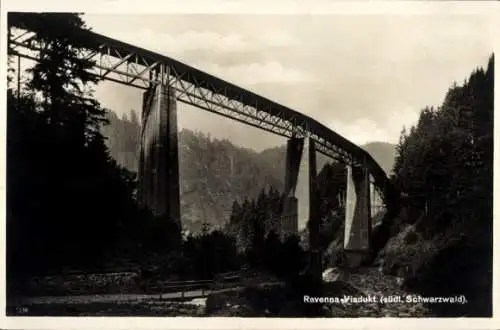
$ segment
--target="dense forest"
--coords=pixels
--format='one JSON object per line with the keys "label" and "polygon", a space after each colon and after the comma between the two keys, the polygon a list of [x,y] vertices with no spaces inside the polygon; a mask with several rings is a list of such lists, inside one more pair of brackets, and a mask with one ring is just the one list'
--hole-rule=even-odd
{"label": "dense forest", "polygon": [[81,50],[85,48],[85,42],[77,38],[70,43],[64,33],[83,26],[82,20],[76,15],[47,15],[18,14],[9,16],[9,24],[27,15],[32,15],[31,28],[37,32],[31,43],[44,49],[38,53],[39,60],[26,74],[22,89],[14,91],[10,85],[7,94],[7,187],[9,192],[7,198],[7,270],[25,274],[72,264],[90,264],[101,259],[104,246],[108,247],[120,239],[118,228],[126,228],[134,223],[137,212],[133,198],[134,174],[117,164],[110,155],[100,130],[101,125],[106,124],[105,111],[93,97],[87,87],[96,83],[96,79],[85,71],[94,64],[82,57]]}
{"label": "dense forest", "polygon": [[[246,250],[256,241],[262,241],[270,235],[277,235],[280,231],[280,218],[283,211],[284,197],[280,192],[271,186],[268,190],[262,189],[258,197],[254,199],[245,199],[242,204],[237,201],[233,203],[230,219],[224,230],[231,236],[236,238],[238,250]],[[333,251],[327,251],[330,244],[333,240],[342,237],[341,232],[343,220],[345,215],[343,207],[339,201],[345,196],[346,186],[346,172],[345,167],[337,163],[332,163],[324,165],[318,176],[319,187],[318,192],[320,224],[320,246],[322,250],[326,251],[324,264],[329,265],[330,261],[329,256]],[[304,249],[308,249],[309,239],[307,229],[304,229],[299,238]]]}
{"label": "dense forest", "polygon": [[493,220],[493,178],[494,58],[492,54],[486,69],[476,68],[461,86],[454,84],[447,93],[441,106],[424,108],[421,112],[418,122],[408,130],[403,130],[397,149],[397,154],[392,180],[406,197],[404,209],[393,226],[393,240],[389,242],[385,254],[385,268],[392,272],[405,268],[408,286],[427,295],[465,294],[470,303],[464,306],[441,305],[437,307],[456,313],[466,312],[472,315],[491,315],[492,282]]}

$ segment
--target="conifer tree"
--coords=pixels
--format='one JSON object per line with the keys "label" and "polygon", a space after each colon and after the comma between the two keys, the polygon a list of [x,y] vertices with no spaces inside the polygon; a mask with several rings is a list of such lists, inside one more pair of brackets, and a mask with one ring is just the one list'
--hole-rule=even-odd
{"label": "conifer tree", "polygon": [[[9,242],[9,256],[13,258],[23,258],[25,263],[33,265],[33,269],[25,271],[42,271],[44,267],[56,269],[65,266],[82,267],[86,264],[100,262],[105,250],[114,248],[113,244],[134,216],[135,212],[132,193],[135,188],[135,180],[132,174],[119,166],[110,156],[100,131],[102,125],[106,123],[105,111],[93,97],[92,89],[97,81],[87,70],[95,64],[85,58],[90,42],[78,36],[86,27],[79,15],[58,13],[45,14],[33,13],[9,13],[9,26],[29,29],[36,34],[30,41],[30,47],[36,48],[35,57],[39,60],[28,71],[27,82],[20,99],[16,100],[11,96],[8,103],[9,121],[9,176],[13,179],[7,184],[12,188],[8,205],[10,221],[16,224],[8,228],[9,236],[14,238]],[[18,241],[17,236],[25,236],[25,242]],[[24,205],[15,202],[24,199]]]}

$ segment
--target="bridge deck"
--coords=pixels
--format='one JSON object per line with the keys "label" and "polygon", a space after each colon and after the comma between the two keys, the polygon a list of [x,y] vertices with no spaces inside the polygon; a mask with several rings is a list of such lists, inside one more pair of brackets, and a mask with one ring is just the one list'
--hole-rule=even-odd
{"label": "bridge deck", "polygon": [[[114,65],[101,66],[98,75],[102,78],[141,88],[148,88],[143,85],[137,84],[138,81],[154,83],[153,74],[158,74],[159,70],[166,70],[167,83],[176,84],[181,89],[179,100],[245,123],[264,129],[283,136],[305,136],[315,140],[318,151],[332,158],[348,164],[355,164],[366,167],[373,178],[375,184],[379,190],[385,193],[392,187],[384,171],[368,152],[343,137],[312,118],[294,110],[240,87],[166,56],[90,31],[76,30],[67,32],[73,38],[80,38],[87,46],[91,50],[90,59],[101,59],[95,63],[103,63],[102,57],[113,58],[119,60]],[[16,14],[16,20],[9,16],[9,25],[29,31],[36,31],[37,26],[41,24],[37,16],[29,14]],[[17,46],[27,48],[31,47],[26,40],[22,42],[11,37],[9,41],[12,49]],[[111,72],[129,76],[130,80],[122,81],[108,77]],[[136,66],[135,73],[130,75],[128,65]],[[126,72],[116,69],[121,65],[127,66]],[[18,50],[9,49],[12,53],[23,56]],[[219,109],[214,111],[214,103]],[[211,93],[209,98],[206,93]],[[220,110],[221,106],[225,111]]]}

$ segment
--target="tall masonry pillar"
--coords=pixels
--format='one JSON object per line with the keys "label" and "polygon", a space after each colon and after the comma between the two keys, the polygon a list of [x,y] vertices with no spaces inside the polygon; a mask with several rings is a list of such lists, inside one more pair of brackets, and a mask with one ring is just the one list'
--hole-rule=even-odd
{"label": "tall masonry pillar", "polygon": [[319,282],[321,281],[322,275],[322,256],[319,239],[320,230],[319,197],[318,193],[317,170],[317,163],[315,141],[309,138],[308,159],[309,157],[309,218],[308,223],[310,258],[310,267],[309,269],[313,278]]}
{"label": "tall masonry pillar", "polygon": [[141,204],[149,208],[155,216],[167,217],[180,225],[179,159],[178,154],[177,115],[175,91],[169,86],[158,84],[144,92],[140,144],[138,198]]}
{"label": "tall masonry pillar", "polygon": [[296,187],[297,185],[300,166],[304,143],[304,138],[291,137],[287,142],[285,177],[285,185],[284,198],[283,213],[281,219],[281,229],[280,236],[282,240],[288,235],[298,234],[298,200],[295,196]]}
{"label": "tall masonry pillar", "polygon": [[367,169],[357,166],[347,166],[347,182],[346,205],[345,220],[344,247],[345,265],[351,268],[355,268],[360,266],[366,256],[369,255],[371,247],[371,231],[372,227],[371,220],[370,189],[370,184],[369,175]]}

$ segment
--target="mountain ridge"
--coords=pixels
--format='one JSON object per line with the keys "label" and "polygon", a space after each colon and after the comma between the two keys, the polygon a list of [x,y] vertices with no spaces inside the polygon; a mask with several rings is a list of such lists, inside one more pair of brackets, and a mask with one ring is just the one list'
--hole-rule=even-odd
{"label": "mountain ridge", "polygon": [[[209,134],[183,129],[179,133],[179,156],[181,208],[182,223],[185,228],[195,233],[199,233],[204,223],[208,223],[213,228],[222,228],[229,220],[232,205],[235,200],[241,203],[246,199],[256,198],[261,191],[272,187],[283,192],[285,173],[286,145],[277,146],[258,151],[236,145],[226,139],[211,138]],[[129,116],[118,117],[115,112],[108,112],[109,125],[105,126],[103,130],[111,156],[121,165],[136,173],[138,164],[137,154],[140,126],[136,113],[132,111]],[[362,147],[373,156],[386,172],[392,168],[394,162],[395,146],[385,142],[371,142]],[[300,202],[299,209],[299,222],[306,218],[308,196],[307,189],[307,157],[303,156],[296,195]],[[317,165],[318,174],[328,160],[326,156],[318,154]]]}

